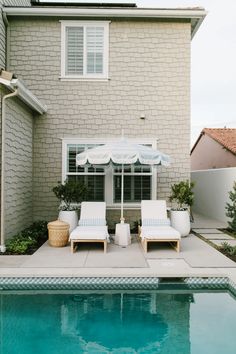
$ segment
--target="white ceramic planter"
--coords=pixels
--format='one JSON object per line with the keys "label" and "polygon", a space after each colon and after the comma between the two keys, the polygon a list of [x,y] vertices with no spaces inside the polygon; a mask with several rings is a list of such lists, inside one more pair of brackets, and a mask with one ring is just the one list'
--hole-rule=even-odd
{"label": "white ceramic planter", "polygon": [[62,221],[67,222],[70,226],[69,233],[71,233],[78,225],[78,216],[77,211],[61,211],[60,210],[58,219]]}
{"label": "white ceramic planter", "polygon": [[171,210],[170,212],[171,226],[180,232],[181,236],[184,237],[188,236],[191,228],[190,222],[190,218],[188,210],[181,211],[177,210]]}

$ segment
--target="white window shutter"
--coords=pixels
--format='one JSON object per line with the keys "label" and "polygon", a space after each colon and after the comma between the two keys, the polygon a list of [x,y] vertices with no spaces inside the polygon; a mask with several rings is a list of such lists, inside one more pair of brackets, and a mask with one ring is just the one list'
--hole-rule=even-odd
{"label": "white window shutter", "polygon": [[102,74],[104,69],[103,70],[104,52],[104,27],[92,27],[88,26],[86,29],[86,50],[87,64],[86,71],[87,69],[87,74]]}
{"label": "white window shutter", "polygon": [[81,25],[81,27],[66,27],[66,60],[65,71],[66,75],[83,75],[83,66],[84,36],[84,29]]}

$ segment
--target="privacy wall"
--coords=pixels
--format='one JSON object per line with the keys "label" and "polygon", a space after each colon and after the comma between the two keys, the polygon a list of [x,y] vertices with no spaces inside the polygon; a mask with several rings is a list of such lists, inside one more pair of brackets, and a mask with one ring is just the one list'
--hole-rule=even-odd
{"label": "privacy wall", "polygon": [[194,190],[195,196],[195,200],[193,208],[193,212],[195,212],[211,218],[219,220],[224,222],[228,220],[225,215],[226,209],[225,211],[226,202],[229,202],[229,193],[233,188],[233,184],[236,179],[236,168],[227,168],[223,169],[216,169],[196,171],[191,171],[191,180],[196,183]]}

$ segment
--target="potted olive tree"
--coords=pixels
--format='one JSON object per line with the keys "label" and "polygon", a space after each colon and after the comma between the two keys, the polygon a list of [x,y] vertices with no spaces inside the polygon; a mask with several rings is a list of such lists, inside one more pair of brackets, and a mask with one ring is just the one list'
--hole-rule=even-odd
{"label": "potted olive tree", "polygon": [[71,232],[78,224],[78,216],[77,212],[78,206],[77,204],[86,199],[88,191],[86,186],[81,182],[74,180],[67,180],[63,183],[58,182],[58,185],[52,189],[52,190],[60,202],[59,211],[59,215],[58,219],[65,222],[69,223],[70,227],[69,232]]}
{"label": "potted olive tree", "polygon": [[190,182],[188,181],[182,181],[178,183],[171,186],[172,193],[169,199],[171,202],[173,201],[177,203],[177,207],[171,209],[170,214],[171,224],[175,229],[179,231],[182,237],[184,237],[188,235],[190,231],[191,227],[190,223],[191,207],[193,204],[194,198],[194,194],[192,190],[194,186],[194,182]]}

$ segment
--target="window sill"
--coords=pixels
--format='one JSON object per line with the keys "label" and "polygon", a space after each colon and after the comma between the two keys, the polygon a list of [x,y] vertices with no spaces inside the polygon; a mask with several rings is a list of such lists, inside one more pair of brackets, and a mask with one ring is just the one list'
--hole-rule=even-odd
{"label": "window sill", "polygon": [[61,77],[63,76],[59,77],[59,80],[62,81],[78,81],[82,82],[80,81],[89,82],[98,82],[96,81],[103,82],[107,82],[111,79],[109,78],[105,78],[107,77],[101,78],[96,77],[90,78],[86,77],[82,78],[84,77]]}

